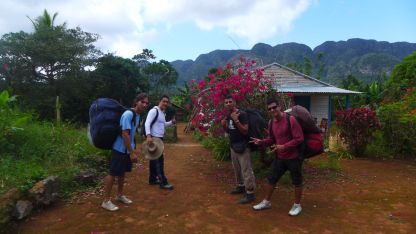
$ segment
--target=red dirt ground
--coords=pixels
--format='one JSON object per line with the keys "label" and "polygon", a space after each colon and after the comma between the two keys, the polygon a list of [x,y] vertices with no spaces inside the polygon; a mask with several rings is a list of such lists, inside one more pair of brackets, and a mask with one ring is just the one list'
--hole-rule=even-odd
{"label": "red dirt ground", "polygon": [[[236,204],[241,197],[228,194],[232,186],[233,174],[230,162],[216,162],[209,151],[203,148],[189,135],[180,134],[183,126],[179,126],[180,142],[166,146],[166,173],[170,181],[176,188],[172,191],[164,191],[155,186],[147,185],[148,170],[146,161],[144,168],[135,169],[128,175],[125,193],[135,202],[131,205],[120,205],[120,210],[116,212],[108,212],[100,207],[101,197],[99,192],[81,196],[72,202],[60,202],[46,210],[36,212],[33,216],[19,225],[18,233],[193,233],[374,233],[416,233],[416,166],[408,162],[396,161],[342,160],[342,170],[338,174],[320,170],[310,170],[311,166],[307,163],[305,177],[306,182],[302,214],[297,217],[289,217],[287,213],[293,202],[293,191],[290,185],[281,185],[272,198],[273,208],[269,210],[258,212],[252,210],[251,205],[242,205]],[[257,201],[261,201],[264,179],[258,179]]]}

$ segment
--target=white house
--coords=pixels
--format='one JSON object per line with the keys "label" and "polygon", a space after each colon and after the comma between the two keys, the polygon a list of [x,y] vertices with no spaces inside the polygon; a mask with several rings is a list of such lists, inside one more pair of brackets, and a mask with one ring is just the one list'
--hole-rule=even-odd
{"label": "white house", "polygon": [[284,93],[291,93],[294,95],[293,100],[295,104],[303,106],[311,112],[312,116],[316,118],[318,126],[321,122],[329,128],[331,124],[332,106],[332,96],[346,95],[346,108],[349,108],[349,96],[352,95],[361,94],[359,92],[338,88],[309,76],[284,66],[277,63],[273,63],[262,67],[264,68],[264,72],[263,76],[269,78],[274,81],[274,88],[278,91]]}

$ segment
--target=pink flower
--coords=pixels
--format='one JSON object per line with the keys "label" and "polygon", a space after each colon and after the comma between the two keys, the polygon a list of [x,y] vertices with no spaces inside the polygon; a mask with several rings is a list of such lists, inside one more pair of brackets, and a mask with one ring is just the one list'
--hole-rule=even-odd
{"label": "pink flower", "polygon": [[201,80],[198,84],[198,88],[201,90],[205,85],[205,80]]}
{"label": "pink flower", "polygon": [[220,67],[218,67],[216,74],[219,75],[221,75],[223,71],[223,69],[220,65]]}

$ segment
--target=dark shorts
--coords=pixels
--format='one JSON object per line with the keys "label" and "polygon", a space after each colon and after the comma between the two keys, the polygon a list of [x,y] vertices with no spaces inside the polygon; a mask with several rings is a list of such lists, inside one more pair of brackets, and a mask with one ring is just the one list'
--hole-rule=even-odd
{"label": "dark shorts", "polygon": [[272,164],[270,173],[268,177],[268,180],[269,184],[274,185],[279,181],[286,171],[290,171],[291,178],[292,180],[292,184],[297,187],[299,187],[303,185],[302,169],[302,162],[304,161],[298,158],[292,159],[279,159],[275,158]]}
{"label": "dark shorts", "polygon": [[131,172],[132,168],[132,163],[129,154],[122,153],[113,149],[112,151],[112,155],[110,165],[110,175],[113,176],[124,176],[125,172]]}

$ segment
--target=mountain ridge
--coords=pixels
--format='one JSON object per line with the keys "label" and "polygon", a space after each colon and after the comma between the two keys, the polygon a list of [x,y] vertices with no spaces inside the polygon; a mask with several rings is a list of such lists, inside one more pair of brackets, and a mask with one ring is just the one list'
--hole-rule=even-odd
{"label": "mountain ridge", "polygon": [[[258,59],[264,66],[273,62],[285,65],[292,64],[302,65],[305,57],[309,58],[312,63],[312,76],[316,76],[318,72],[320,63],[325,64],[322,74],[322,80],[332,84],[337,85],[350,74],[367,83],[377,80],[383,79],[390,74],[396,64],[416,50],[416,43],[404,42],[395,42],[379,41],[371,39],[352,38],[345,41],[326,41],[312,49],[308,46],[304,44],[293,42],[279,44],[272,46],[265,43],[257,43],[251,49],[247,50],[240,49],[236,50],[214,50],[208,53],[199,55],[195,60],[176,60],[171,62],[179,74],[178,84],[182,85],[185,82],[191,79],[201,80],[208,73],[209,69],[220,66],[224,66],[228,62],[241,56]],[[321,60],[318,60],[318,53],[323,53]]]}

